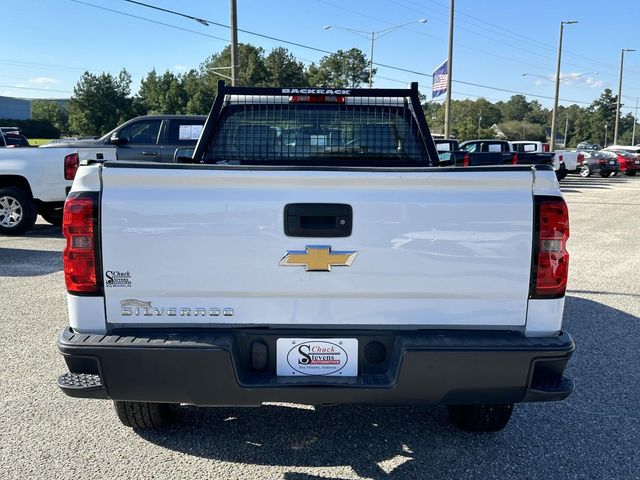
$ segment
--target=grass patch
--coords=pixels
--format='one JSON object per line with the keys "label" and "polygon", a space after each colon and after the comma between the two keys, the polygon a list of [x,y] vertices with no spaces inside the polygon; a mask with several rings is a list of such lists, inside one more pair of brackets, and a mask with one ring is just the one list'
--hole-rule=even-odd
{"label": "grass patch", "polygon": [[56,139],[48,139],[36,138],[34,139],[28,139],[31,146],[39,146],[44,145],[51,142],[52,141]]}

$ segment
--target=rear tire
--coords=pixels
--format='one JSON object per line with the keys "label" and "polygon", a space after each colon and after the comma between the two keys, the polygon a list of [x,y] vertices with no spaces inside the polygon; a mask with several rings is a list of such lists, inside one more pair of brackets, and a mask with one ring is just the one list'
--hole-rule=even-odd
{"label": "rear tire", "polygon": [[513,404],[481,404],[479,405],[451,405],[447,407],[449,415],[450,421],[460,429],[470,432],[495,432],[500,431],[506,427],[511,417],[513,410]]}
{"label": "rear tire", "polygon": [[590,165],[583,165],[580,170],[580,176],[584,178],[590,177],[591,175],[591,168],[588,166]]}
{"label": "rear tire", "polygon": [[611,173],[609,172],[600,172],[600,176],[603,178],[607,178],[611,176]]}
{"label": "rear tire", "polygon": [[0,234],[9,235],[20,235],[32,228],[35,223],[37,216],[37,210],[34,201],[24,190],[14,187],[4,187],[0,189]]}
{"label": "rear tire", "polygon": [[177,404],[158,403],[119,401],[114,401],[116,412],[120,420],[125,426],[141,430],[158,428],[170,425],[175,421]]}
{"label": "rear tire", "polygon": [[636,170],[631,170],[633,171],[627,171],[626,174],[628,176],[634,176],[638,173],[637,172]]}
{"label": "rear tire", "polygon": [[46,208],[38,213],[49,223],[53,225],[58,227],[62,226],[63,216],[63,207],[57,208]]}

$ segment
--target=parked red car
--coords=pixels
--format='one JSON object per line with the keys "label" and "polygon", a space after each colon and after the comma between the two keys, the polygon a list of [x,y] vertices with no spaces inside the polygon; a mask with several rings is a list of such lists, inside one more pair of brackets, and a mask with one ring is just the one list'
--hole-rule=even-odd
{"label": "parked red car", "polygon": [[614,148],[609,147],[605,150],[616,153],[619,165],[619,171],[624,174],[630,176],[635,176],[640,169],[640,154],[635,151],[635,148],[632,147],[628,149]]}

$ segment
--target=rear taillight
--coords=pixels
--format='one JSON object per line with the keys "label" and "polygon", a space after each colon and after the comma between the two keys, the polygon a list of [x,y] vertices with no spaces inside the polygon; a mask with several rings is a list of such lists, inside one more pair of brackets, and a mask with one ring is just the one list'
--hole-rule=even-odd
{"label": "rear taillight", "polygon": [[97,258],[96,254],[97,230],[97,194],[85,192],[76,193],[72,192],[67,199],[64,206],[63,223],[63,233],[66,239],[66,244],[63,254],[63,259],[65,278],[68,293],[94,293],[98,291]]}
{"label": "rear taillight", "polygon": [[585,158],[583,154],[578,154],[577,157],[577,163],[580,164],[584,163]]}
{"label": "rear taillight", "polygon": [[542,151],[544,152],[548,152],[550,151],[550,147],[548,143],[544,143],[543,145],[542,143]]}
{"label": "rear taillight", "polygon": [[608,162],[604,159],[599,159],[598,162],[598,164],[603,165],[607,163]]}
{"label": "rear taillight", "polygon": [[558,197],[535,197],[535,240],[533,252],[533,266],[530,298],[558,298],[564,296],[567,284],[569,255],[566,249],[566,243],[569,236],[569,228],[568,211],[565,201]]}
{"label": "rear taillight", "polygon": [[467,153],[466,153],[463,158],[463,165],[464,167],[468,167],[470,164],[470,155]]}
{"label": "rear taillight", "polygon": [[518,153],[514,153],[513,157],[512,158],[512,163],[513,165],[517,165],[518,163]]}
{"label": "rear taillight", "polygon": [[77,153],[73,153],[68,155],[64,159],[64,173],[65,179],[70,180],[74,180],[79,164],[79,158]]}

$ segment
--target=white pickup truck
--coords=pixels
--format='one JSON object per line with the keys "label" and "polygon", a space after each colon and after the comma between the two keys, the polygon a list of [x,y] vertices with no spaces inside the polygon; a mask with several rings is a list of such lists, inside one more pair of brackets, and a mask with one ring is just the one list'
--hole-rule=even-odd
{"label": "white pickup truck", "polygon": [[59,225],[62,219],[62,207],[70,188],[79,161],[90,159],[167,162],[173,162],[176,148],[195,146],[206,117],[190,115],[150,115],[133,118],[98,139],[82,140],[65,139],[37,148],[20,148],[0,149],[0,234],[17,235],[24,233],[32,227],[39,213],[48,222]]}
{"label": "white pickup truck", "polygon": [[0,149],[0,234],[9,235],[20,235],[32,228],[39,213],[47,221],[55,225],[60,225],[62,221],[62,208],[67,195],[70,190],[80,160],[100,158],[104,160],[115,159],[115,148],[83,148],[59,146],[61,147],[43,148],[28,147]]}
{"label": "white pickup truck", "polygon": [[62,392],[74,397],[112,399],[121,422],[136,429],[159,427],[172,421],[179,404],[206,406],[257,406],[269,401],[314,404],[447,405],[452,422],[469,431],[498,431],[508,423],[514,403],[561,400],[571,394],[572,382],[562,374],[575,346],[561,325],[568,268],[566,244],[569,233],[567,209],[551,166],[438,167],[438,156],[419,102],[417,83],[409,89],[292,89],[227,87],[221,82],[208,120],[189,163],[88,162],[79,169],[64,210],[64,265],[70,321],[57,342],[69,370],[57,379]]}
{"label": "white pickup truck", "polygon": [[[568,173],[579,173],[579,169],[584,159],[584,154],[578,151],[564,150],[555,150],[554,163],[554,167],[558,179],[561,180],[565,178]],[[525,153],[541,153],[549,151],[548,144],[537,141],[512,141],[511,143],[515,151]]]}

